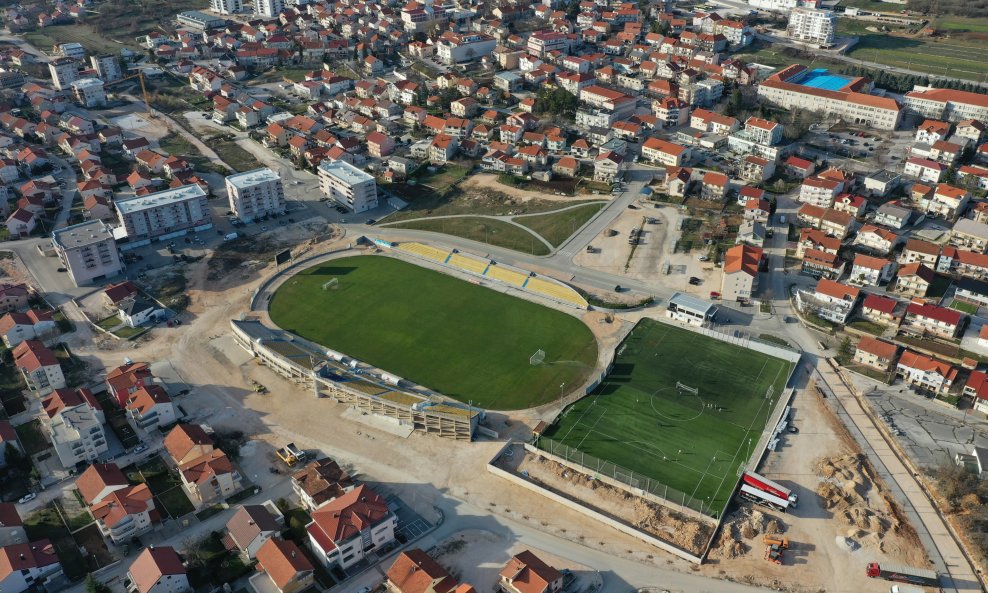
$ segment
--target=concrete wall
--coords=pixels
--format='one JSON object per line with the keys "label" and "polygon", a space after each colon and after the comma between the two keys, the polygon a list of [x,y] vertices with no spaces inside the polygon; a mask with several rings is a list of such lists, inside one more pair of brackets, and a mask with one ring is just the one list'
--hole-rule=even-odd
{"label": "concrete wall", "polygon": [[[621,522],[606,516],[579,503],[541,487],[494,465],[494,463],[505,449],[503,449],[487,465],[488,471],[517,485],[537,493],[570,509],[583,514],[613,528],[688,561],[697,564],[702,563],[702,558],[689,553],[669,543],[658,539]],[[505,448],[512,445],[509,441]]]}

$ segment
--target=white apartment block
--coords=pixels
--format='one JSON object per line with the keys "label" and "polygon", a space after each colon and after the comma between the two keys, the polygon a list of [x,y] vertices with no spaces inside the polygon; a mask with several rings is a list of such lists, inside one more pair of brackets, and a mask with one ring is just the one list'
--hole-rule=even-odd
{"label": "white apartment block", "polygon": [[230,14],[243,12],[243,7],[242,0],[211,0],[211,10],[221,14]]}
{"label": "white apartment block", "polygon": [[115,201],[120,223],[131,243],[147,244],[151,239],[166,239],[183,235],[190,230],[197,231],[212,228],[211,215],[206,194],[198,184],[190,184],[150,194]]}
{"label": "white apartment block", "polygon": [[789,11],[805,4],[800,0],[748,0],[748,5],[754,8],[768,11],[781,12]]}
{"label": "white apartment block", "polygon": [[75,60],[70,58],[61,58],[50,61],[48,65],[53,85],[56,90],[67,90],[72,83],[79,78],[77,64]]}
{"label": "white apartment block", "polygon": [[52,244],[61,263],[66,269],[76,286],[82,286],[117,275],[124,269],[111,229],[103,221],[95,220],[55,230],[52,235]]}
{"label": "white apartment block", "polygon": [[103,81],[98,78],[90,78],[78,79],[72,82],[70,86],[77,102],[84,107],[90,108],[106,106],[107,100]]}
{"label": "white apartment block", "polygon": [[272,18],[278,16],[284,9],[284,0],[255,0],[255,13],[258,15]]}
{"label": "white apartment block", "polygon": [[356,213],[363,212],[378,207],[377,185],[374,178],[365,172],[343,161],[331,161],[327,159],[322,161],[319,166],[319,172],[320,188],[325,195],[332,200]]}
{"label": "white apartment block", "polygon": [[230,208],[239,219],[245,222],[250,222],[265,215],[285,213],[286,205],[282,180],[278,174],[269,168],[260,168],[246,172],[227,176],[225,181]]}
{"label": "white apartment block", "polygon": [[831,47],[834,42],[837,18],[832,11],[799,7],[791,11],[787,28],[787,34],[791,39],[816,45],[822,47]]}
{"label": "white apartment block", "polygon": [[42,420],[60,461],[64,467],[70,468],[81,462],[95,462],[109,450],[103,426],[105,419],[103,412],[95,408],[79,390],[57,390],[44,402],[46,414],[42,415]]}
{"label": "white apartment block", "polygon": [[98,77],[104,81],[108,82],[120,79],[123,75],[118,58],[111,54],[96,56],[90,56],[91,67],[95,70]]}

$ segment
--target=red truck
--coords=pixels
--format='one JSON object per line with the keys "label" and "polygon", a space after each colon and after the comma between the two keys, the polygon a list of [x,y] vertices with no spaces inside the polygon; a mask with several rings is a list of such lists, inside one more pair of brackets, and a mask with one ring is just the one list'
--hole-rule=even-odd
{"label": "red truck", "polygon": [[935,587],[939,586],[939,575],[933,570],[909,567],[899,565],[881,564],[874,562],[867,564],[866,571],[866,576],[873,578],[880,578],[891,581],[907,583],[929,587]]}
{"label": "red truck", "polygon": [[773,495],[773,496],[787,500],[791,506],[796,507],[798,502],[798,495],[794,494],[791,490],[765,477],[753,472],[745,471],[742,478],[744,483],[756,489]]}

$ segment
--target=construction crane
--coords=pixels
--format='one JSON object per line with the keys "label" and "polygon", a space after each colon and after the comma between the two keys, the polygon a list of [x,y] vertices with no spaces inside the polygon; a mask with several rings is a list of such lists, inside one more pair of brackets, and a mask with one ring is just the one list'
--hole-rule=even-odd
{"label": "construction crane", "polygon": [[148,93],[146,88],[143,70],[138,70],[136,74],[125,77],[106,83],[105,86],[109,86],[117,84],[127,80],[137,78],[139,79],[147,115],[152,118],[156,116],[155,115],[151,107]]}

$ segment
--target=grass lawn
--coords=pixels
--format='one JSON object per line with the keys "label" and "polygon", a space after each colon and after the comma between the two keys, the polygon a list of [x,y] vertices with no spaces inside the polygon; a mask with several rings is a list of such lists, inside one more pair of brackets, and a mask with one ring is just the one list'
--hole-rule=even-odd
{"label": "grass lawn", "polygon": [[784,339],[771,334],[763,334],[758,335],[758,339],[761,341],[781,346],[787,348],[792,348],[792,345],[788,341]]}
{"label": "grass lawn", "polygon": [[123,339],[130,339],[146,332],[150,328],[142,327],[132,328],[128,326],[124,326],[112,332],[115,335]]}
{"label": "grass lawn", "polygon": [[132,50],[139,50],[135,41],[129,38],[119,39],[122,43],[117,43],[103,36],[89,24],[67,24],[52,26],[28,32],[23,34],[24,38],[35,47],[49,52],[55,44],[77,42],[83,45],[91,54],[118,54],[122,48],[127,47]]}
{"label": "grass lawn", "polygon": [[96,325],[105,330],[109,331],[123,323],[117,315],[113,315],[111,316],[97,322],[96,321]]}
{"label": "grass lawn", "polygon": [[15,427],[19,441],[23,444],[28,455],[34,455],[42,452],[46,450],[51,446],[45,436],[40,419],[35,419],[27,423]]}
{"label": "grass lawn", "polygon": [[238,172],[243,172],[259,168],[263,166],[250,152],[240,146],[232,139],[224,137],[217,137],[208,140],[207,143],[217,154],[220,158],[231,167]]}
{"label": "grass lawn", "polygon": [[967,314],[974,315],[978,312],[978,306],[970,303],[953,299],[949,307]]}
{"label": "grass lawn", "polygon": [[[362,256],[341,259],[307,269],[284,283],[270,301],[270,316],[276,324],[307,339],[342,352],[450,396],[486,408],[502,410],[524,409],[557,399],[561,382],[571,387],[581,384],[596,364],[597,346],[590,329],[575,317],[430,270],[390,258]],[[540,349],[545,350],[547,364],[529,365],[530,356]],[[339,278],[339,289],[324,291],[321,286],[331,278]]]}
{"label": "grass lawn", "polygon": [[902,37],[879,33],[864,32],[855,34],[859,35],[859,42],[848,51],[847,55],[859,59],[925,72],[939,76],[945,75],[965,79],[982,81],[988,71],[988,65],[983,58],[985,41],[965,38],[960,36],[947,39]]}
{"label": "grass lawn", "polygon": [[66,576],[71,580],[75,581],[84,577],[90,570],[86,559],[79,550],[78,546],[57,512],[53,507],[49,506],[38,510],[23,519],[24,525],[29,541],[36,541],[40,539],[49,539],[55,547]]}
{"label": "grass lawn", "polygon": [[173,132],[164,137],[159,140],[159,147],[170,155],[177,156],[188,159],[203,159],[204,157],[194,145],[181,135]]}
{"label": "grass lawn", "polygon": [[140,477],[150,488],[157,502],[156,507],[160,508],[172,518],[181,517],[196,510],[184,490],[178,477],[170,472],[167,466],[161,458],[156,456],[152,458],[137,468],[140,473]]}
{"label": "grass lawn", "polygon": [[533,230],[547,240],[557,248],[605,206],[603,202],[596,204],[588,204],[557,213],[520,217],[512,220],[515,222]]}
{"label": "grass lawn", "polygon": [[881,336],[885,331],[887,327],[867,320],[857,320],[848,324],[848,327],[877,336]]}
{"label": "grass lawn", "polygon": [[956,16],[944,16],[936,19],[935,24],[936,29],[942,31],[958,31],[978,33],[988,33],[988,19],[982,18],[968,18]]}
{"label": "grass lawn", "polygon": [[419,220],[395,224],[394,227],[422,230],[443,233],[535,255],[546,255],[550,252],[547,246],[529,233],[510,224],[499,220],[472,217]]}
{"label": "grass lawn", "polygon": [[[740,467],[748,461],[793,368],[791,363],[657,321],[644,318],[619,348],[612,372],[592,395],[569,406],[545,434],[554,441],[570,447],[569,458],[595,469],[598,462],[583,458],[582,453],[625,468],[626,480],[636,475],[638,487],[718,517],[729,501]],[[555,453],[559,450],[542,438],[538,446]],[[676,387],[680,382],[699,391],[695,395]],[[598,472],[613,474],[616,468],[605,465]],[[771,387],[772,398],[765,397]]]}

